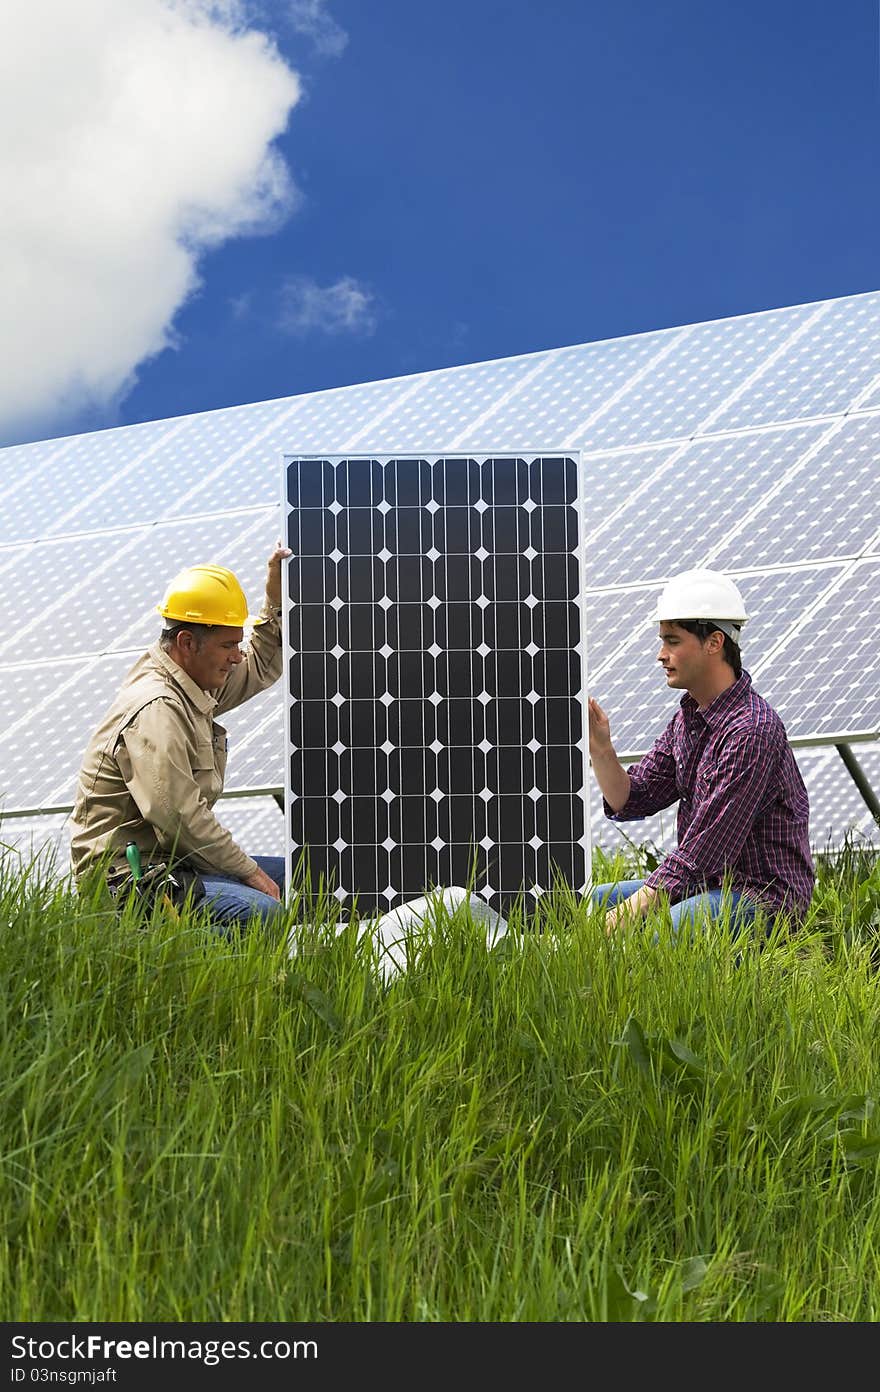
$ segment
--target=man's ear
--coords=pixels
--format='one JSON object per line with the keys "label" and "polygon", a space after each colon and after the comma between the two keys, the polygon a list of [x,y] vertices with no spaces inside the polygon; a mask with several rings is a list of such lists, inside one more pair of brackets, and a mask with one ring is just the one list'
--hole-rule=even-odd
{"label": "man's ear", "polygon": [[708,641],[711,646],[710,650],[713,652],[723,652],[725,636],[721,630],[714,630],[708,637]]}

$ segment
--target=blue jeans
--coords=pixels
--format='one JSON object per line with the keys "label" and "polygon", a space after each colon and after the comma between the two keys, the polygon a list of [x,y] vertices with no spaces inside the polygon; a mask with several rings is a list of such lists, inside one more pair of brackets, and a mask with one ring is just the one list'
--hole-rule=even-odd
{"label": "blue jeans", "polygon": [[201,875],[207,892],[197,907],[201,910],[207,910],[212,924],[221,929],[244,925],[251,921],[264,926],[269,924],[284,907],[283,898],[285,887],[285,861],[283,857],[269,856],[253,856],[256,863],[278,886],[282,896],[282,901],[275,901],[271,896],[250,887],[233,877],[210,873]]}
{"label": "blue jeans", "polygon": [[[673,933],[677,936],[682,925],[692,928],[701,920],[704,927],[708,920],[720,917],[723,911],[729,907],[731,930],[736,935],[754,921],[759,906],[738,891],[725,891],[713,889],[680,901],[670,906]],[[592,905],[610,908],[634,894],[644,885],[643,879],[602,884],[594,887],[591,895]]]}

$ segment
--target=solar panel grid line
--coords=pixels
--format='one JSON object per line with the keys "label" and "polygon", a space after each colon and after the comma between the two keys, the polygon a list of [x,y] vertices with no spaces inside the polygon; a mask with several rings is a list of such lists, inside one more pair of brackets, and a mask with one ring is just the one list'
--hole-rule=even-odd
{"label": "solar panel grid line", "polygon": [[[798,457],[770,486],[750,510],[744,513],[723,538],[712,546],[698,564],[704,568],[713,568],[713,560],[739,536],[748,529],[756,517],[772,504],[773,500],[800,474],[805,474],[811,461],[843,428],[846,418],[841,416],[830,423],[827,429],[808,446],[804,454]],[[830,556],[821,559],[834,559]]]}
{"label": "solar panel grid line", "polygon": [[711,428],[715,421],[764,375],[787,350],[810,330],[828,311],[830,302],[824,302],[817,305],[815,311],[794,328],[789,336],[783,339],[729,395],[717,403],[704,421],[699,424],[693,433],[694,437],[712,433]]}
{"label": "solar panel grid line", "polygon": [[880,371],[858,391],[847,409],[847,414],[851,415],[859,413],[863,410],[869,411],[879,409],[877,403],[872,400],[880,386]]}
{"label": "solar panel grid line", "polygon": [[364,447],[363,442],[368,433],[378,428],[387,416],[405,402],[416,396],[432,375],[428,372],[417,374],[409,387],[388,400],[379,412],[375,415],[343,443],[343,448],[347,451],[366,453],[372,452]]}
{"label": "solar panel grid line", "polygon": [[723,442],[744,437],[758,437],[768,434],[783,434],[789,431],[796,432],[803,429],[874,414],[880,406],[864,407],[858,411],[837,412],[792,418],[778,421],[770,420],[758,424],[732,427],[703,434],[654,439],[609,447],[586,448],[581,451],[582,457],[588,461],[592,459],[622,457],[671,449],[675,447],[709,444],[713,441]]}
{"label": "solar panel grid line", "polygon": [[[823,604],[837,594],[858,566],[858,560],[854,559],[843,564],[841,569],[815,599],[807,605],[801,614],[762,657],[755,666],[752,676],[758,681],[762,672],[766,671],[779,651],[802,632],[807,627]],[[821,561],[812,566],[803,568],[818,569],[829,561]],[[739,578],[736,572],[732,572],[731,576],[735,581]]]}
{"label": "solar panel grid line", "polygon": [[568,436],[564,447],[569,450],[583,449],[586,435],[590,428],[612,409],[626,393],[638,385],[649,372],[653,371],[683,342],[694,332],[697,326],[693,325],[666,331],[670,336],[666,343],[611,394],[608,399],[590,413]]}
{"label": "solar panel grid line", "polygon": [[[265,527],[270,512],[264,505],[227,514],[204,514],[186,519],[175,518],[167,522],[156,521],[143,527],[143,542],[148,543],[150,534],[161,528],[175,528],[180,524],[182,537],[187,523],[218,518],[242,519],[254,515],[254,521],[239,532],[235,532],[227,544],[230,550],[245,540],[259,529]],[[160,627],[160,620],[155,608],[161,598],[161,592],[157,591],[154,603],[139,613],[137,617],[106,640],[103,646],[96,650],[103,654],[112,651],[126,651],[122,645],[129,634],[135,634],[142,626],[145,620],[154,614],[157,635]],[[108,566],[117,563],[121,553],[117,552],[108,561]],[[95,573],[83,580],[83,585],[90,583],[95,577]],[[143,643],[133,644],[131,650],[142,650]],[[182,548],[182,559],[188,550],[185,544]],[[170,580],[170,574],[165,580]]]}
{"label": "solar panel grid line", "polygon": [[451,452],[459,452],[462,442],[468,439],[469,435],[479,430],[509,402],[551,366],[553,360],[546,354],[542,354],[525,376],[514,381],[500,397],[484,410],[469,424],[461,429],[444,447]]}
{"label": "solar panel grid line", "polygon": [[817,326],[814,336],[795,345],[757,386],[756,390],[742,397],[722,420],[722,424],[755,423],[767,419],[780,419],[805,415],[840,414],[850,407],[856,393],[876,376],[880,361],[880,334],[877,323],[878,295],[872,291],[859,306],[847,299],[830,301],[828,315]]}
{"label": "solar panel grid line", "polygon": [[44,533],[45,538],[56,535],[65,523],[91,506],[108,490],[139,467],[154,451],[179,434],[182,428],[182,421],[173,421],[165,432],[152,441],[146,449],[135,452],[130,461],[119,469],[109,474],[105,481],[69,509]]}
{"label": "solar panel grid line", "polygon": [[[177,519],[172,523],[149,522],[130,528],[108,528],[94,535],[127,537],[118,548],[84,572],[78,582],[74,579],[57,597],[56,601],[44,604],[37,615],[18,629],[19,636],[24,636],[32,629],[44,624],[55,612],[71,606],[71,601],[103,576],[118,570],[124,563],[125,555],[149,546],[150,536],[161,526],[176,526]],[[131,624],[110,636],[103,645],[96,648],[94,653],[103,653],[124,639],[125,634],[142,622],[147,614],[142,614]],[[265,508],[257,521],[233,538],[233,546],[265,523]],[[52,543],[64,544],[64,537],[52,537]],[[89,533],[74,533],[79,538]],[[64,657],[65,653],[56,653],[56,657]],[[156,593],[156,604],[162,596]],[[181,534],[185,526],[181,522]]]}
{"label": "solar panel grid line", "polygon": [[153,521],[141,525],[149,526],[185,524],[197,521],[225,518],[235,519],[254,513],[260,512],[265,514],[269,508],[275,509],[275,505],[269,505],[264,502],[260,502],[231,507],[202,509],[196,510],[191,513],[176,513],[171,516],[164,516]]}
{"label": "solar panel grid line", "polygon": [[[279,410],[278,416],[272,418],[219,465],[182,494],[158,517],[157,521],[176,520],[178,514],[174,510],[191,498],[196,497],[206,484],[216,481],[251,451],[257,444],[266,439],[282,425],[286,425],[298,410],[303,409],[308,401],[308,395],[293,397],[285,410]],[[188,423],[191,418],[187,417],[183,422]]]}
{"label": "solar panel grid line", "polygon": [[[19,491],[30,488],[39,483],[39,474],[70,451],[77,437],[69,437],[60,443],[60,448],[43,451],[43,457],[35,464],[29,460],[28,467],[20,470],[17,477],[11,479],[6,486],[0,489],[0,506],[10,496]],[[16,456],[19,451],[25,455],[37,452],[34,445],[10,446],[0,451],[0,458],[4,471],[8,468],[12,469],[16,468]]]}
{"label": "solar panel grid line", "polygon": [[654,469],[627,494],[616,507],[612,508],[599,525],[590,527],[588,541],[591,548],[595,546],[596,541],[612,528],[627,509],[637,500],[642,497],[661,479],[674,470],[676,464],[692,443],[690,439],[673,444],[673,452],[657,464]]}

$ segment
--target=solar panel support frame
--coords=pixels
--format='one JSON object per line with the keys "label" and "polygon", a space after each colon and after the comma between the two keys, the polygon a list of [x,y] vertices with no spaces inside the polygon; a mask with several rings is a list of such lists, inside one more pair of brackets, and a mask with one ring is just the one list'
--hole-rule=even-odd
{"label": "solar panel support frame", "polygon": [[864,771],[847,743],[837,743],[835,747],[874,819],[880,826],[880,801],[873,789]]}

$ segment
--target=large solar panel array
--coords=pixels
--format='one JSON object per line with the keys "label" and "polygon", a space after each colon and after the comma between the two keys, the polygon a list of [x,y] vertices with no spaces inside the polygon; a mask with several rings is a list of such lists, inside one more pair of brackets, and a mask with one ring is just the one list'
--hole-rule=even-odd
{"label": "large solar panel array", "polygon": [[[591,690],[610,713],[614,740],[625,759],[642,753],[674,710],[675,698],[657,676],[652,603],[665,578],[689,565],[726,569],[742,588],[753,615],[744,632],[744,659],[758,689],[782,713],[812,797],[814,845],[854,829],[874,837],[878,829],[832,745],[850,742],[876,791],[880,723],[880,662],[872,635],[880,592],[880,291],[850,297],[21,446],[0,451],[0,580],[4,594],[0,682],[0,813],[28,813],[4,819],[0,841],[33,834],[35,814],[70,808],[84,743],[127,668],[157,631],[156,603],[170,574],[191,562],[214,560],[236,570],[254,603],[262,585],[266,556],[285,525],[278,494],[283,456],[394,456],[417,445],[424,455],[522,453],[527,442],[546,441],[583,457],[586,606]],[[249,794],[284,788],[286,737],[281,686],[231,715],[228,792]],[[594,844],[614,847],[622,833],[598,815],[592,787]],[[278,837],[279,808],[266,798],[263,834]],[[625,834],[669,836],[669,816],[661,826],[630,824]]]}
{"label": "large solar panel array", "polygon": [[293,552],[287,571],[289,870],[307,849],[311,874],[321,876],[344,903],[356,895],[360,910],[382,912],[433,887],[472,883],[492,907],[505,914],[521,891],[537,899],[559,877],[582,893],[590,878],[581,609],[583,542],[580,523],[577,459],[572,456],[446,457],[296,458],[287,467],[286,542]]}

